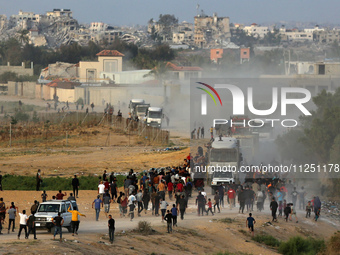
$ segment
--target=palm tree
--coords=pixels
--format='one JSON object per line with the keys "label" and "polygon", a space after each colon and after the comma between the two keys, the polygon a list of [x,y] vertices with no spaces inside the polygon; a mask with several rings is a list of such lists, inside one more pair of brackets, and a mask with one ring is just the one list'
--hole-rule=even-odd
{"label": "palm tree", "polygon": [[22,44],[28,44],[29,40],[28,35],[26,35],[30,32],[28,30],[24,29],[21,30],[17,32],[19,35],[19,40],[21,43]]}
{"label": "palm tree", "polygon": [[168,64],[165,62],[158,62],[156,65],[148,74],[144,75],[144,77],[153,76],[154,76],[155,80],[158,80],[160,86],[164,86],[164,101],[166,101],[166,87],[164,82],[165,80],[168,76],[168,70],[169,72]]}

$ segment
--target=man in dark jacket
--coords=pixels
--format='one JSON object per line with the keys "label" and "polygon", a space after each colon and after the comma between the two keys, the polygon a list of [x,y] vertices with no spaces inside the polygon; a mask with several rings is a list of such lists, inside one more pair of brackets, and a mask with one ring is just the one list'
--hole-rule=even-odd
{"label": "man in dark jacket", "polygon": [[238,200],[240,205],[239,212],[240,213],[241,211],[243,215],[245,204],[246,198],[245,194],[246,195],[244,190],[243,189],[242,187],[238,195]]}
{"label": "man in dark jacket", "polygon": [[78,198],[79,181],[79,180],[75,174],[74,177],[72,180],[73,192],[74,196]]}
{"label": "man in dark jacket", "polygon": [[206,201],[205,203],[205,198],[201,193],[200,191],[199,194],[196,199],[196,204],[198,207],[198,216],[200,216],[200,211],[202,215],[203,216],[205,211],[205,207]]}
{"label": "man in dark jacket", "polygon": [[273,219],[271,220],[277,222],[276,214],[278,206],[278,204],[275,200],[275,196],[274,198],[273,196],[272,201],[270,204],[270,208],[272,212],[272,217]]}

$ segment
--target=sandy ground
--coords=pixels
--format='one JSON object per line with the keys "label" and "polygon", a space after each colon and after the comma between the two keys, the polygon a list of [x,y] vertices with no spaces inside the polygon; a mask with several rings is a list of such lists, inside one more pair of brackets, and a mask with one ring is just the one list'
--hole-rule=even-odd
{"label": "sandy ground", "polygon": [[[276,254],[275,250],[271,249],[253,241],[248,234],[241,233],[240,230],[247,230],[245,226],[246,214],[239,214],[237,209],[223,208],[221,213],[217,213],[213,216],[197,217],[193,198],[189,200],[189,206],[183,222],[179,218],[178,226],[171,235],[166,233],[166,224],[161,222],[161,218],[153,216],[149,210],[146,215],[143,211],[142,217],[137,217],[131,222],[129,218],[120,218],[117,204],[112,204],[110,212],[116,220],[116,237],[113,245],[109,244],[107,233],[107,219],[102,211],[100,215],[100,220],[96,223],[94,211],[91,207],[91,203],[96,196],[96,191],[81,190],[77,201],[80,211],[88,217],[81,219],[79,235],[74,237],[64,229],[63,238],[65,239],[62,244],[52,240],[52,235],[44,230],[39,230],[37,234],[38,240],[33,240],[32,235],[29,240],[17,240],[18,224],[14,233],[7,234],[7,231],[2,231],[6,234],[1,235],[0,254],[11,254],[23,251],[28,254],[108,254],[114,251],[121,254],[173,254],[177,252],[184,254],[213,254],[220,251],[241,252],[248,254]],[[285,240],[294,235],[308,236],[328,239],[335,231],[340,230],[340,226],[321,217],[320,221],[316,223],[310,219],[305,219],[302,212],[298,213],[299,223],[285,222],[281,219],[276,223],[268,226],[266,222],[270,221],[270,213],[268,209],[263,213],[254,212],[254,217],[257,221],[255,233],[268,233],[281,240]],[[4,191],[0,193],[6,204],[14,200],[20,211],[24,209],[29,210],[34,199],[39,199],[40,192],[32,191]],[[152,227],[156,230],[155,234],[147,236],[129,231],[136,228],[139,220],[145,220],[151,223]],[[226,218],[232,219],[232,223],[223,223],[218,220]],[[52,196],[58,192],[49,191],[47,195]],[[4,228],[8,227],[6,221]]]}

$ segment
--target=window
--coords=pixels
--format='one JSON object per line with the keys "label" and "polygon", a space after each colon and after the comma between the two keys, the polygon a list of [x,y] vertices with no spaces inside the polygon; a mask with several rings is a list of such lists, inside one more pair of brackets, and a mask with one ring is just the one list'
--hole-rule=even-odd
{"label": "window", "polygon": [[118,61],[116,60],[104,60],[104,72],[117,72],[118,70]]}

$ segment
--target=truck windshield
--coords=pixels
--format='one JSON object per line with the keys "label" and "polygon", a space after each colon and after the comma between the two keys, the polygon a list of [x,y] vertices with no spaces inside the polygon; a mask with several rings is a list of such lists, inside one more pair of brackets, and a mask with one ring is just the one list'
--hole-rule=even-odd
{"label": "truck windshield", "polygon": [[213,178],[232,178],[233,176],[232,177],[232,172],[225,172],[222,171],[218,172],[214,172]]}
{"label": "truck windshield", "polygon": [[145,114],[147,110],[148,107],[137,107],[137,112],[141,114]]}
{"label": "truck windshield", "polygon": [[58,204],[41,204],[38,210],[38,212],[55,212],[55,213],[59,212],[60,205]]}
{"label": "truck windshield", "polygon": [[237,154],[235,149],[212,149],[211,152],[210,158],[210,162],[237,162]]}
{"label": "truck windshield", "polygon": [[149,118],[161,118],[162,114],[161,112],[157,112],[149,111]]}

